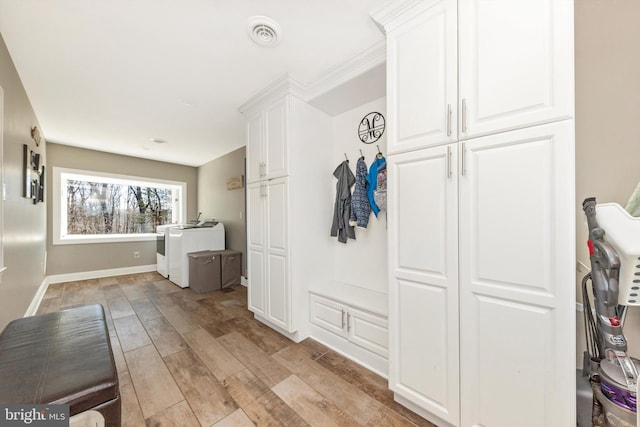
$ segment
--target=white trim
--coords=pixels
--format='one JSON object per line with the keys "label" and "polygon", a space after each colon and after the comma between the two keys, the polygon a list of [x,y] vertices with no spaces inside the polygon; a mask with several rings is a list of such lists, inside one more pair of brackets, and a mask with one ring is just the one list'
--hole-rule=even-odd
{"label": "white trim", "polygon": [[309,337],[332,350],[340,354],[346,358],[375,373],[388,380],[388,368],[389,364],[388,359],[372,352],[351,342],[345,337],[341,337],[325,329],[314,324],[311,324]]}
{"label": "white trim", "polygon": [[23,317],[28,317],[32,316],[36,314],[38,309],[45,294],[49,284],[50,284],[49,277],[44,277],[42,282],[32,300]]}
{"label": "white trim", "polygon": [[73,281],[84,280],[116,276],[149,272],[156,271],[158,265],[154,264],[146,265],[131,267],[120,268],[101,270],[90,271],[51,275],[47,277],[49,284],[61,283]]}
{"label": "white trim", "polygon": [[243,114],[250,115],[255,108],[264,102],[271,101],[276,97],[291,94],[301,99],[305,100],[304,91],[304,87],[299,83],[293,79],[286,73],[274,82],[250,97],[247,101],[242,104],[238,109]]}
{"label": "white trim", "polygon": [[305,101],[307,102],[329,92],[333,89],[358,77],[386,62],[386,39],[383,39],[348,60],[325,73],[320,77],[305,86]]}
{"label": "white trim", "polygon": [[255,94],[242,104],[238,109],[243,114],[250,116],[258,106],[267,101],[271,101],[276,98],[290,94],[307,103],[312,100],[370,71],[386,62],[386,39],[383,39],[344,62],[338,65],[318,78],[305,84],[301,84],[286,74]]}
{"label": "white trim", "polygon": [[[411,10],[410,16],[414,16],[418,15],[418,11],[412,9],[420,7],[420,10],[425,10],[432,6],[436,3],[436,0],[430,0],[426,1],[422,0],[391,0],[386,2],[379,7],[370,12],[369,16],[383,33],[386,34],[390,29],[391,24],[408,11]],[[399,23],[395,22],[396,26]]]}

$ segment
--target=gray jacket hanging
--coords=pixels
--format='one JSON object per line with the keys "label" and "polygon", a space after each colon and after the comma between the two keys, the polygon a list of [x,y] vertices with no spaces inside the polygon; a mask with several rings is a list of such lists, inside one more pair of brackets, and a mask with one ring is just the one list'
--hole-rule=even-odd
{"label": "gray jacket hanging", "polygon": [[371,205],[368,198],[367,189],[368,185],[367,178],[367,168],[364,157],[360,157],[357,163],[356,170],[356,183],[352,198],[352,206],[349,224],[355,226],[362,228],[367,228],[368,223],[371,211]]}
{"label": "gray jacket hanging", "polygon": [[355,177],[350,169],[348,161],[343,161],[335,170],[333,174],[338,180],[336,186],[336,195],[331,233],[332,238],[337,236],[340,243],[346,243],[348,238],[355,239],[355,234],[354,227],[349,225],[349,219],[351,211],[351,201],[352,203],[351,188],[355,182]]}

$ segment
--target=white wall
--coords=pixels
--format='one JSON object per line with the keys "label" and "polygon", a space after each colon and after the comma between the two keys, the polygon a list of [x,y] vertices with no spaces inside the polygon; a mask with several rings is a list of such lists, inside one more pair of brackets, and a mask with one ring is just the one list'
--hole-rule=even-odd
{"label": "white wall", "polygon": [[[382,212],[377,219],[372,212],[367,229],[356,228],[356,240],[349,239],[346,244],[340,243],[334,237],[333,254],[335,271],[334,276],[334,281],[353,285],[386,294],[388,286],[387,269],[387,241],[386,216]],[[355,176],[357,160],[362,149],[368,169],[374,159],[377,152],[377,144],[386,158],[386,132],[375,144],[364,144],[359,140],[357,132],[360,120],[367,114],[371,112],[381,112],[386,118],[386,98],[384,97],[333,117],[333,142],[334,148],[332,169],[329,174],[344,160],[344,153],[348,156],[352,171]],[[333,206],[335,199],[335,187],[337,180],[330,174],[331,180],[331,200],[325,201]],[[327,229],[331,226],[329,222]]]}

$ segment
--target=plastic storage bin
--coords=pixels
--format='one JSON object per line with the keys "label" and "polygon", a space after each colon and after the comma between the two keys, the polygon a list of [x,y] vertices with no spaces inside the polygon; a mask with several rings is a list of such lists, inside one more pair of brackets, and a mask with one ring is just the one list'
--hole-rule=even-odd
{"label": "plastic storage bin", "polygon": [[199,293],[209,292],[221,289],[221,260],[220,251],[200,251],[198,252],[192,252],[187,254],[189,261],[189,285],[194,292]]}

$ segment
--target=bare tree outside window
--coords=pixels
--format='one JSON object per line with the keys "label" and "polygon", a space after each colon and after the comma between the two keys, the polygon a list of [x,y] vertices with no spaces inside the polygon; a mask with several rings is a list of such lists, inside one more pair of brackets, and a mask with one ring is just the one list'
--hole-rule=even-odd
{"label": "bare tree outside window", "polygon": [[174,196],[172,188],[110,183],[67,179],[66,183],[67,207],[67,235],[137,234],[142,233],[154,233],[157,226],[172,222]]}

